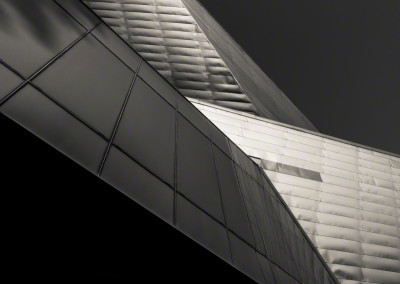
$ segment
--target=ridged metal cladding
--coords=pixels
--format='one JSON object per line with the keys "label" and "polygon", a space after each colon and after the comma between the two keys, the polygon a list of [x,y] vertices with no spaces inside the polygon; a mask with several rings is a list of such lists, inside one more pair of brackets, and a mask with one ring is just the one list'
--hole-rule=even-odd
{"label": "ridged metal cladding", "polygon": [[400,157],[387,154],[327,138],[315,133],[307,133],[257,117],[201,103],[194,104],[243,150],[257,161],[267,174],[334,273],[341,283],[400,283]]}
{"label": "ridged metal cladding", "polygon": [[[321,137],[316,134],[309,134],[261,120],[264,117],[315,131],[313,126],[273,83],[195,0],[145,0],[95,1],[83,1],[136,50],[156,69],[186,96],[213,104],[203,112],[248,154],[254,157],[265,170],[338,278],[341,283],[400,283],[400,208],[400,179],[400,162],[398,158]],[[215,104],[229,108],[221,111]],[[249,118],[246,113],[262,116]],[[245,112],[240,114],[234,114],[235,110]]]}
{"label": "ridged metal cladding", "polygon": [[166,0],[106,0],[98,1],[86,0],[85,3],[136,50],[158,71],[186,96],[203,100],[234,109],[256,114],[271,119],[314,130],[316,129],[279,89],[243,51],[229,36],[203,9],[196,1]]}
{"label": "ridged metal cladding", "polygon": [[130,0],[128,1],[85,1],[95,12],[150,63],[154,67],[186,96],[213,101],[231,103],[234,108],[250,112],[256,112],[256,109],[247,96],[243,92],[222,60],[181,1],[173,0],[156,1],[140,0]]}
{"label": "ridged metal cladding", "polygon": [[[2,0],[0,4],[0,112],[25,128],[109,184],[259,283],[313,283],[328,284],[337,283],[335,277],[259,166],[250,159],[141,57],[79,0],[38,0],[26,5],[26,0]],[[92,275],[97,273],[88,267],[84,268]]]}

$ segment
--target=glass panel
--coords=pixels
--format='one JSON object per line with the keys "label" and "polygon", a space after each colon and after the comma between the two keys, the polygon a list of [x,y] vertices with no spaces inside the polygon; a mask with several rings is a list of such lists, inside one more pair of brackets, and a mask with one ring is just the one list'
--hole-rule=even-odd
{"label": "glass panel", "polygon": [[294,284],[298,284],[301,283],[297,281],[284,271],[277,266],[272,263],[271,264],[275,278],[277,283]]}
{"label": "glass panel", "polygon": [[73,117],[30,86],[26,86],[16,94],[1,107],[2,112],[59,150],[92,172],[96,173],[100,164],[107,145],[106,141],[92,131]]}
{"label": "glass panel", "polygon": [[22,83],[22,79],[21,79],[6,67],[4,65],[0,64],[0,101],[4,98],[12,91]]}
{"label": "glass panel", "polygon": [[301,277],[305,283],[308,283],[308,272],[305,253],[305,244],[306,240],[305,240],[303,235],[299,228],[295,227],[296,237],[296,241],[298,248],[299,261],[298,263],[301,276]]}
{"label": "glass panel", "polygon": [[25,76],[28,77],[44,65],[86,31],[67,14],[64,10],[51,0],[35,1],[35,5],[27,5],[27,2],[23,0],[2,0],[0,3],[0,36],[1,40],[0,51],[3,60]]}
{"label": "glass panel", "polygon": [[174,165],[175,143],[175,110],[166,102],[141,79],[137,78],[133,88],[118,129],[114,142],[136,160],[172,186],[174,186]]}
{"label": "glass panel", "polygon": [[211,218],[189,202],[184,198],[179,195],[177,197],[177,227],[192,238],[226,261],[230,263],[231,260],[227,235],[226,228]]}
{"label": "glass panel", "polygon": [[207,118],[194,106],[185,98],[183,96],[179,96],[181,97],[178,97],[178,111],[202,132],[205,136],[210,137],[209,132],[209,122]]}
{"label": "glass panel", "polygon": [[254,207],[253,206],[249,192],[251,185],[254,185],[255,183],[250,176],[246,174],[243,170],[236,166],[235,167],[240,186],[242,193],[243,198],[248,215],[249,220],[252,230],[256,245],[257,250],[266,255],[265,245],[263,238],[261,234]]}
{"label": "glass panel", "polygon": [[[126,64],[134,71],[136,72],[137,69],[141,60],[141,59],[134,50],[117,35],[107,26],[103,23],[97,27],[91,33],[98,39]],[[64,0],[67,1],[69,0]]]}
{"label": "glass panel", "polygon": [[236,145],[231,142],[230,143],[232,154],[232,156],[237,164],[246,172],[252,177],[259,183],[262,184],[260,169],[260,167],[256,164],[240,149]]}
{"label": "glass panel", "polygon": [[325,268],[322,266],[321,261],[315,253],[314,254],[314,273],[316,281],[315,283],[319,284],[323,284],[324,280],[324,272]]}
{"label": "glass panel", "polygon": [[254,243],[247,215],[235,174],[232,161],[220,150],[214,146],[214,153],[219,182],[227,224],[228,227],[254,247]]}
{"label": "glass panel", "polygon": [[170,223],[172,223],[173,210],[173,200],[174,194],[173,190],[143,168],[114,147],[112,147],[107,158],[101,177],[103,179],[134,200],[161,218]]}
{"label": "glass panel", "polygon": [[[257,256],[263,272],[264,276],[264,278],[267,284],[274,284],[275,282],[275,280],[271,269],[271,265],[269,260],[263,256],[261,254],[257,253]],[[279,282],[277,283],[279,284]]]}
{"label": "glass panel", "polygon": [[273,189],[269,179],[263,171],[261,170],[262,179],[262,183],[264,190],[270,194],[275,198],[278,199],[278,197],[276,191]]}
{"label": "glass panel", "polygon": [[335,284],[337,283],[333,278],[327,271],[328,270],[324,270],[324,284]]}
{"label": "glass panel", "polygon": [[210,214],[224,223],[219,190],[213,154],[212,153],[211,142],[187,121],[183,116],[178,115],[178,158],[177,187],[179,192],[183,193],[186,197]]}
{"label": "glass panel", "polygon": [[211,139],[224,153],[230,157],[231,157],[230,151],[227,138],[215,125],[210,122],[209,123],[210,127]]}
{"label": "glass panel", "polygon": [[234,266],[236,267],[247,275],[255,280],[259,283],[265,283],[264,279],[256,253],[254,249],[238,238],[233,234],[230,233],[229,236],[233,261]]}
{"label": "glass panel", "polygon": [[[297,270],[300,270],[301,270],[300,264],[301,260],[301,256],[299,254],[298,242],[297,241],[295,229],[296,226],[292,218],[286,209],[282,212],[284,213],[284,218],[288,219],[287,220],[287,239],[290,244],[292,254],[297,264]],[[299,272],[301,276],[301,272],[299,271]]]}
{"label": "glass panel", "polygon": [[[314,275],[314,253],[309,243],[305,240],[304,241],[305,247],[304,245],[305,251],[305,260],[306,268],[308,276],[308,283],[313,283],[315,282]],[[307,282],[307,280],[304,280],[304,282]]]}
{"label": "glass panel", "polygon": [[33,81],[47,93],[106,136],[110,137],[125,98],[128,92],[134,73],[131,71],[99,42],[93,36],[88,35],[69,51],[53,64]]}
{"label": "glass panel", "polygon": [[271,242],[272,241],[268,247],[272,260],[273,260],[284,269],[294,277],[300,280],[300,276],[290,248],[290,243],[287,238],[281,224],[280,220],[279,211],[280,201],[276,200],[266,193],[264,195],[267,203],[266,208],[268,208],[268,215],[271,222],[271,233],[274,234],[271,238]]}
{"label": "glass panel", "polygon": [[145,81],[158,93],[173,106],[177,107],[178,103],[178,99],[181,95],[159,74],[147,63],[143,62],[140,68],[139,72],[139,76]]}
{"label": "glass panel", "polygon": [[296,259],[297,253],[297,248],[292,246],[291,237],[291,231],[289,227],[289,226],[294,224],[294,223],[293,219],[289,219],[287,210],[281,202],[273,203],[277,205],[279,205],[276,212],[282,228],[284,239],[288,246],[290,254],[291,254],[293,261],[294,262],[289,262],[291,266],[291,271],[287,271],[290,272],[296,278],[300,280],[300,273],[298,267],[299,258],[297,257]]}
{"label": "glass panel", "polygon": [[81,24],[88,30],[92,29],[100,20],[95,14],[84,5],[81,1],[77,0],[55,0],[65,9]]}

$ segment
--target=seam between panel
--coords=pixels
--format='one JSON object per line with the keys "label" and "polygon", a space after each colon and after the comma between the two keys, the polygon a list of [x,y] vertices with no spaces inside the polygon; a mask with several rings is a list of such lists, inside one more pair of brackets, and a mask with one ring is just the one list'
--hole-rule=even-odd
{"label": "seam between panel", "polygon": [[[235,163],[232,156],[230,160],[230,166],[231,166],[235,176],[235,180],[238,186],[238,190],[241,198],[242,205],[244,209],[245,210],[247,223],[251,233],[252,239],[253,237],[254,246],[249,246],[254,249],[256,253],[258,252],[256,248],[256,243],[254,234],[255,234],[250,222],[250,219],[248,211],[246,204],[244,200],[243,193],[241,189],[241,184],[240,184],[237,172],[235,165]],[[231,142],[225,135],[225,139],[228,145],[229,151],[230,151],[230,155],[233,156],[233,151],[231,146]],[[264,280],[265,278],[264,273],[262,269],[262,266],[256,254],[258,264],[259,264]],[[273,270],[271,265],[269,262],[269,265],[272,275],[274,279],[274,282],[276,282],[276,278],[273,272]],[[267,258],[270,262],[272,261],[269,255],[267,248],[264,249],[266,249]],[[261,251],[259,253],[262,255]],[[265,243],[264,242],[264,246],[265,248]]]}
{"label": "seam between panel", "polygon": [[[315,245],[317,249],[328,251],[342,252],[345,253],[357,255],[362,256],[364,256],[378,258],[385,260],[391,260],[399,263],[400,265],[400,259],[396,259],[384,257],[372,255],[367,254],[363,253],[359,253],[351,252],[346,251],[337,249],[329,249],[320,247],[316,245]],[[400,269],[399,271],[395,271],[398,273],[400,273]],[[364,261],[361,262],[365,263]],[[361,265],[360,267],[362,267]],[[367,268],[366,266],[365,268]]]}
{"label": "seam between panel", "polygon": [[[101,23],[99,22],[90,30],[88,30],[76,39],[60,52],[51,59],[45,64],[36,71],[30,76],[26,78],[20,74],[21,73],[13,71],[16,69],[12,68],[8,68],[15,73],[24,80],[17,88],[12,91],[7,95],[0,101],[0,106],[1,106],[5,103],[15,94],[26,85],[32,81],[34,79],[51,65],[55,62],[66,53],[79,42],[84,38],[94,29]],[[4,66],[8,67],[9,65],[2,60],[0,58],[0,61]]]}
{"label": "seam between panel", "polygon": [[[221,209],[223,214],[224,222],[224,226],[226,230],[228,245],[231,261],[233,264],[233,260],[231,246],[229,234],[229,231],[227,225],[227,220],[224,207],[223,202],[221,191],[221,187],[220,183],[219,178],[216,161],[214,151],[214,146],[213,148],[214,143],[211,142],[210,145],[211,149],[211,153],[213,157],[214,170],[216,175],[218,188],[218,191],[220,199]],[[208,127],[211,135],[211,131],[210,126],[208,123]]]}
{"label": "seam between panel", "polygon": [[[380,196],[379,194],[373,193],[360,189],[360,190],[348,187],[341,185],[334,184],[326,182],[318,182],[320,183],[334,186],[339,187],[359,193],[360,192],[364,192],[373,195]],[[311,190],[318,191],[323,193],[327,193],[351,199],[360,201],[374,203],[369,201],[352,197],[339,194],[335,194],[327,191],[312,189],[308,189]],[[308,179],[303,177],[291,175],[279,172],[262,169],[265,171],[276,173],[282,175],[287,175],[292,176],[303,179],[313,181],[311,182],[316,182],[318,181]],[[296,186],[296,185],[279,181],[280,180],[276,180],[275,182],[289,185]],[[386,195],[382,195],[382,196],[396,200],[400,201],[400,199],[396,197],[390,197]],[[398,207],[394,207],[377,203],[375,203],[383,206],[395,208],[399,208]]]}
{"label": "seam between panel", "polygon": [[[371,163],[375,163],[383,166],[391,168],[400,169],[396,167],[378,162],[369,160],[358,156],[352,156],[347,154],[341,153],[328,149],[318,147],[307,144],[290,139],[284,138],[274,135],[270,134],[266,134],[262,132],[256,130],[252,130],[243,128],[230,124],[216,120],[217,123],[236,128],[241,130],[245,130],[254,132],[259,133],[266,136],[270,136],[272,138],[283,139],[281,140],[297,143],[308,147],[312,147],[318,150],[323,151],[327,151],[332,153],[337,154]],[[294,150],[299,152],[308,154],[323,158],[341,162],[376,171],[389,174],[383,171],[374,169],[364,166],[336,159],[318,155],[305,151],[304,151],[290,147],[286,147],[287,149]],[[283,146],[281,145],[273,144],[263,140],[253,139],[256,141],[262,142],[270,145],[277,146]],[[225,116],[222,114],[208,110],[204,110],[205,113],[209,112],[215,114],[223,116],[228,118],[232,118],[229,116]],[[278,130],[274,128],[267,126],[263,127],[278,131],[282,131],[282,133],[289,133],[282,130]],[[232,119],[238,120],[245,123],[248,123],[248,121],[242,120],[235,118]],[[372,155],[356,150],[354,150],[358,153],[363,153],[368,155]],[[400,176],[392,171],[391,175]],[[326,142],[326,143],[331,145],[340,147],[340,146]],[[388,158],[383,158],[389,161],[394,161]],[[318,140],[314,140],[319,142],[324,143],[324,142]],[[198,102],[194,102],[194,104],[201,104]],[[291,133],[294,135],[297,135],[301,137],[300,135]],[[360,145],[357,147],[362,149]],[[235,135],[234,132],[230,134]],[[261,126],[258,123],[257,126]],[[228,130],[226,133],[230,133]],[[251,139],[247,137],[243,138]],[[221,111],[226,111],[225,109]],[[268,121],[264,123],[269,123]],[[307,139],[312,139],[311,137]],[[280,153],[276,155],[281,155]]]}
{"label": "seam between panel", "polygon": [[[327,143],[334,146],[338,145],[329,142],[329,140],[335,141],[337,143],[341,143],[355,147],[377,152],[384,155],[396,157],[398,159],[400,158],[399,154],[392,153],[382,150],[368,146],[349,141],[341,139],[331,136],[317,132],[298,127],[288,124],[283,123],[269,119],[258,116],[252,115],[231,109],[227,109],[220,107],[216,105],[207,104],[199,100],[191,99],[194,103],[201,104],[207,107],[217,109],[235,114],[236,115],[242,116],[259,121],[266,122],[275,125],[279,127],[288,128],[288,129],[298,131],[302,133],[310,135],[314,135],[323,139],[328,139]],[[319,141],[319,140],[308,137],[307,138]],[[385,159],[391,160],[389,157]]]}
{"label": "seam between panel", "polygon": [[[381,271],[389,272],[399,274],[400,277],[400,273],[398,272],[393,271],[389,270],[385,270],[373,268],[370,268],[362,266],[349,265],[347,264],[334,263],[326,261],[327,264],[335,265],[339,265],[346,266],[354,267],[362,269],[368,269],[372,270]],[[361,280],[356,280],[359,281]],[[364,282],[363,280],[362,282]]]}
{"label": "seam between panel", "polygon": [[138,66],[136,71],[134,74],[129,87],[128,91],[126,95],[120,111],[115,124],[113,130],[111,137],[109,141],[98,170],[97,175],[99,176],[101,175],[106,161],[112,145],[114,141],[119,125],[121,121],[132,91],[134,85],[143,59],[141,59]]}
{"label": "seam between panel", "polygon": [[[307,155],[314,156],[318,158],[336,161],[347,164],[352,165],[369,170],[393,176],[400,177],[400,176],[392,171],[392,173],[388,173],[383,171],[360,165],[324,156],[311,153],[290,147],[284,145],[283,148],[307,154]],[[345,155],[359,160],[363,160],[368,162],[375,163],[375,162],[358,157],[351,156],[326,149],[312,146],[299,142],[285,138],[278,137],[269,135],[261,132],[256,132],[263,135],[267,135],[276,138],[282,139],[282,140],[296,143],[310,147],[313,147],[322,151],[327,151],[332,152],[336,154]],[[247,137],[243,135],[242,136],[226,131],[226,133],[242,138],[253,141],[255,141],[270,145],[276,147],[282,147],[282,145],[270,143],[270,142],[253,138]],[[299,160],[304,161],[322,166],[324,166],[342,170],[341,168],[336,167],[322,163],[308,161],[301,158],[270,152],[280,156]],[[392,181],[387,179],[358,172],[354,172],[353,170],[343,170],[345,171],[374,178],[394,183],[398,183],[396,181]],[[253,131],[253,130],[246,129],[222,122],[216,122],[222,124],[242,130]],[[265,152],[269,152],[269,151],[257,147],[242,145],[246,147],[251,148]],[[378,164],[386,166],[390,168],[396,168],[379,163]],[[257,157],[258,159],[262,158]]]}
{"label": "seam between panel", "polygon": [[[338,237],[334,237],[322,234],[310,232],[306,231],[308,235],[312,235],[314,236],[330,238],[335,239],[347,241],[352,242],[358,242],[362,244],[376,246],[378,246],[386,248],[390,248],[395,249],[400,251],[400,246],[398,247],[382,245],[371,243],[366,242],[362,240],[355,240]],[[307,221],[301,221],[304,222],[309,222]],[[394,237],[392,238],[396,238],[398,237]],[[388,236],[391,237],[393,236]]]}
{"label": "seam between panel", "polygon": [[[388,236],[398,238],[397,236],[389,235],[385,235],[385,234],[368,231],[360,229],[348,227],[341,226],[329,224],[319,222],[319,223],[313,221],[303,220],[299,219],[301,220],[297,220],[299,221],[312,223],[316,224],[320,224],[324,225],[329,226],[340,228],[350,229],[355,230],[362,232],[371,233],[384,236]],[[316,212],[326,214],[326,213],[313,210],[303,208],[292,206],[289,207],[293,208],[300,209],[308,211]],[[361,221],[368,222],[370,221],[361,220]],[[345,217],[348,218],[350,217]],[[333,213],[332,215],[334,215]],[[342,217],[341,215],[340,217]],[[388,226],[387,224],[386,226]]]}
{"label": "seam between panel", "polygon": [[177,106],[175,109],[175,140],[174,159],[174,195],[173,214],[173,223],[176,227],[177,215],[177,200],[178,174],[178,119],[179,115],[178,108]]}
{"label": "seam between panel", "polygon": [[[323,201],[297,195],[293,194],[289,194],[282,191],[280,191],[281,196],[282,195],[291,196],[317,202],[319,203],[323,203],[344,207],[354,209],[359,211],[363,211],[367,212],[381,215],[397,219],[398,217],[378,212],[368,210],[361,208],[357,208],[349,206],[337,204],[335,203]],[[363,220],[365,219],[362,219],[345,216],[344,215],[332,214],[334,215],[351,218],[358,220]],[[312,191],[316,191],[311,189],[299,186],[297,187],[301,187],[303,190]],[[373,204],[376,204],[397,209],[397,207],[393,207],[376,203]],[[280,184],[284,184],[293,186],[295,185],[278,182]],[[337,195],[331,193],[327,193],[333,195],[337,197]],[[322,212],[327,214],[331,214],[333,213]],[[318,191],[317,192],[321,193],[325,193],[325,192]],[[375,221],[364,220],[367,221],[371,222]],[[387,225],[390,226],[394,226],[392,225]],[[379,223],[377,222],[375,222],[375,223]],[[354,199],[357,200],[359,199]]]}

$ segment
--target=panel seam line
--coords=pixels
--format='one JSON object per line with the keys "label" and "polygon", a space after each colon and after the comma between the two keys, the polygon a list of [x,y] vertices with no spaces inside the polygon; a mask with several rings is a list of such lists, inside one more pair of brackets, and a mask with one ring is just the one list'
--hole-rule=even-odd
{"label": "panel seam line", "polygon": [[100,176],[102,172],[109,153],[114,140],[120,123],[127,105],[134,85],[140,68],[143,61],[143,59],[141,58],[136,71],[131,82],[126,96],[123,103],[119,114],[116,122],[114,126],[112,134],[107,146],[97,173],[98,176]]}

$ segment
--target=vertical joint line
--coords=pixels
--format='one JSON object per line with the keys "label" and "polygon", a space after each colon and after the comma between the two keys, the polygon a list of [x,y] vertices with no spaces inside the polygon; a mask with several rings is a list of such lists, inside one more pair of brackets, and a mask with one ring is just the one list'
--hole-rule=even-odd
{"label": "vertical joint line", "polygon": [[[303,278],[302,277],[298,263],[295,258],[290,244],[290,240],[286,237],[283,225],[280,217],[280,213],[273,209],[275,208],[272,205],[272,215],[275,212],[277,220],[281,229],[282,235],[282,237],[284,241],[287,245],[290,255],[289,257],[291,257],[294,263],[296,269],[299,275],[301,283],[305,283]],[[290,273],[286,272],[289,274],[295,279],[297,278],[294,275],[293,276],[291,271]],[[273,202],[274,202],[272,199],[270,200]],[[288,210],[285,208],[284,206],[285,210]]]}
{"label": "vertical joint line", "polygon": [[234,173],[236,182],[237,182],[238,187],[240,196],[242,201],[242,204],[245,210],[246,215],[252,238],[253,238],[254,246],[256,248],[255,234],[251,225],[249,214],[244,198],[241,185],[239,179],[233,156],[233,151],[230,144],[230,140],[227,139],[228,143],[228,146],[230,150],[231,156],[231,164],[233,168]]}
{"label": "vertical joint line", "polygon": [[[90,30],[88,30],[76,39],[63,50],[55,56],[49,61],[30,76],[27,78],[16,72],[13,73],[15,73],[25,81],[21,84],[0,101],[0,106],[1,106],[5,103],[22,88],[29,83],[39,75],[51,65],[61,57],[79,42],[84,38],[101,23],[99,22]],[[3,61],[1,62],[6,66],[7,66]]]}
{"label": "vertical joint line", "polygon": [[177,169],[178,149],[178,108],[176,108],[175,111],[175,135],[174,164],[174,186],[173,215],[173,225],[176,226],[177,205]]}
{"label": "vertical joint line", "polygon": [[[237,170],[238,166],[240,168],[239,164],[235,165],[235,162],[233,156],[233,151],[234,151],[231,146],[231,142],[228,138],[227,140],[228,144],[232,158],[232,164],[235,177],[239,190],[239,191],[246,214],[247,219],[251,234],[253,238],[254,244],[254,249],[256,256],[257,262],[261,270],[262,275],[264,280],[266,280],[265,277],[262,266],[259,259],[257,255],[257,247],[255,234],[256,234],[253,229],[251,222],[250,223],[249,209],[247,208],[244,196],[244,190],[246,189],[243,189],[238,176]],[[257,226],[260,232],[263,242],[270,268],[271,268],[271,272],[275,282],[276,282],[275,276],[273,272],[271,264],[271,260],[269,252],[263,236],[261,230],[258,219],[256,214],[255,214]],[[253,207],[252,201],[250,195],[250,206]],[[244,174],[247,174],[244,170]],[[262,256],[262,252],[258,252],[261,254]]]}
{"label": "vertical joint line", "polygon": [[[56,5],[57,5],[66,13],[76,22],[82,27],[86,30],[88,29],[74,16],[66,9],[63,5],[56,1],[54,1]],[[98,16],[93,12],[92,11],[93,16],[94,14],[98,20],[95,25],[97,26],[98,25],[102,23],[102,21],[99,16]],[[83,5],[84,5],[86,9],[91,9],[82,1],[81,1]]]}
{"label": "vertical joint line", "polygon": [[109,141],[98,170],[97,175],[100,176],[102,172],[107,158],[114,140],[117,130],[122,119],[122,117],[126,107],[135,82],[138,75],[139,70],[143,61],[142,57],[139,63],[139,64],[131,82],[126,96],[125,97],[124,101],[117,119],[116,123],[115,123],[111,137]]}
{"label": "vertical joint line", "polygon": [[46,69],[57,60],[62,56],[74,46],[84,38],[96,28],[100,23],[100,22],[96,24],[92,29],[88,30],[80,36],[68,46],[57,55],[41,68],[27,79],[27,81],[30,81],[37,77],[38,75]]}
{"label": "vertical joint line", "polygon": [[[226,231],[227,236],[228,244],[229,251],[232,263],[233,263],[233,258],[232,253],[230,240],[229,235],[229,229],[227,225],[227,220],[225,212],[225,208],[224,208],[222,195],[221,191],[221,187],[218,175],[218,173],[215,156],[214,151],[214,144],[211,139],[210,141],[211,143],[211,147],[213,158],[215,171],[217,179],[219,195],[220,197],[221,207],[223,214],[224,219],[224,223]],[[211,135],[211,130],[209,126],[210,132]]]}

